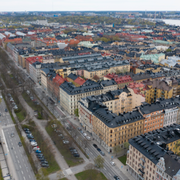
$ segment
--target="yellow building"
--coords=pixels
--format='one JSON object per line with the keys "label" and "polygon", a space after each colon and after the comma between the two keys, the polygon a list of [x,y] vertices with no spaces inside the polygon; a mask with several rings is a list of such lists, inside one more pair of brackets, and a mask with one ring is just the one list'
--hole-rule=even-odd
{"label": "yellow building", "polygon": [[150,71],[152,71],[154,73],[160,72],[162,67],[158,65],[153,65],[155,64],[152,65],[146,64],[142,66],[141,66],[137,68],[136,67],[135,74],[141,73],[139,72],[144,73],[149,70]]}
{"label": "yellow building", "polygon": [[134,137],[143,133],[144,119],[140,112],[136,110],[131,112],[120,114],[119,115],[115,114],[108,110],[108,108],[103,104],[99,102],[86,100],[84,101],[81,100],[79,103],[79,116],[80,122],[84,128],[92,134],[94,139],[95,139],[109,152],[113,152],[114,147],[118,146],[119,144],[122,148],[124,144],[124,143],[128,142],[129,139]]}
{"label": "yellow building", "polygon": [[173,96],[173,89],[166,81],[157,79],[153,81],[144,81],[143,83],[147,85],[148,89],[146,91],[146,102],[151,104],[152,103],[157,102],[155,101],[159,98],[166,98],[164,99],[172,98]]}

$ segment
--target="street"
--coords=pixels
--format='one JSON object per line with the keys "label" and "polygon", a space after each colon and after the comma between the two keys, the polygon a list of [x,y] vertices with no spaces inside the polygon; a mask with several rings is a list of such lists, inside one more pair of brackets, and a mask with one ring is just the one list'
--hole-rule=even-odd
{"label": "street", "polygon": [[[1,114],[0,119],[0,123],[2,130],[2,135],[4,136],[5,140],[5,145],[7,148],[6,158],[12,159],[11,160],[12,163],[11,166],[14,166],[15,171],[17,179],[18,180],[32,180],[36,179],[35,177],[32,169],[23,147],[24,146],[19,147],[18,143],[20,142],[20,139],[15,127],[15,125],[12,120],[10,116],[9,112],[5,112],[5,108],[6,108],[4,100],[2,100],[2,101],[0,104],[0,112]],[[10,135],[13,133],[14,135],[14,137]]]}
{"label": "street", "polygon": [[[124,174],[120,169],[120,167],[114,166],[113,166],[110,164],[111,158],[106,156],[102,156],[104,159],[104,168],[100,170],[102,171],[102,172],[108,179],[113,180],[114,180],[114,175],[118,175],[121,180],[129,180],[130,178],[125,176]],[[74,119],[73,117],[65,112],[62,111],[59,104],[55,107],[50,103],[48,103],[48,107],[51,112],[55,115],[57,119],[61,121],[62,125],[63,124],[62,119],[65,119],[68,124],[74,128],[79,127],[81,127],[79,121],[75,120]],[[92,143],[98,143],[92,140],[87,145],[86,152],[89,157],[93,160],[100,154],[93,146]],[[39,98],[42,99],[43,96],[42,95],[43,93],[41,88],[39,85],[35,85],[35,90]],[[46,105],[49,97],[48,96],[42,100],[45,105]],[[75,138],[84,138],[84,137],[78,130],[78,136]],[[62,116],[63,115],[66,117],[61,118]],[[102,149],[100,145],[99,147]],[[83,131],[85,132],[84,128]],[[89,134],[88,132],[85,133]],[[102,151],[105,152],[105,150]]]}

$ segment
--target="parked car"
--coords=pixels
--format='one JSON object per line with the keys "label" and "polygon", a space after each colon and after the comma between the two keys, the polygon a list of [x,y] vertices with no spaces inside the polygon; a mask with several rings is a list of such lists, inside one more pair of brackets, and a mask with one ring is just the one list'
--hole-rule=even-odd
{"label": "parked car", "polygon": [[28,139],[33,139],[35,138],[31,135],[28,134],[26,135]]}
{"label": "parked car", "polygon": [[41,163],[41,166],[44,167],[49,167],[49,164],[43,163]]}
{"label": "parked car", "polygon": [[100,154],[103,156],[105,156],[105,153],[102,151],[100,151]]}
{"label": "parked car", "polygon": [[95,144],[92,145],[96,148],[97,148],[99,147]]}
{"label": "parked car", "polygon": [[115,175],[114,178],[116,180],[120,180],[118,176]]}
{"label": "parked car", "polygon": [[74,157],[80,157],[80,155],[78,154],[73,154]]}
{"label": "parked car", "polygon": [[8,112],[7,108],[6,110],[5,108],[5,112]]}
{"label": "parked car", "polygon": [[110,164],[113,166],[116,164],[112,161],[110,161]]}
{"label": "parked car", "polygon": [[37,147],[39,146],[36,147],[33,147],[33,149],[34,151],[39,150],[41,149]]}
{"label": "parked car", "polygon": [[41,161],[45,160],[45,158],[43,157],[39,158],[37,158]]}
{"label": "parked car", "polygon": [[32,140],[31,145],[33,146],[37,146],[37,142],[33,142]]}
{"label": "parked car", "polygon": [[96,149],[100,152],[102,150],[99,148]]}
{"label": "parked car", "polygon": [[87,134],[88,133],[83,133],[83,137],[84,135],[86,138]]}
{"label": "parked car", "polygon": [[78,129],[80,132],[82,130],[79,126]]}
{"label": "parked car", "polygon": [[36,153],[41,153],[41,151],[40,150],[36,150]]}
{"label": "parked car", "polygon": [[20,142],[18,144],[20,148],[22,145],[22,143]]}
{"label": "parked car", "polygon": [[91,140],[91,137],[90,136],[86,136],[87,139],[90,140]]}
{"label": "parked car", "polygon": [[69,144],[69,141],[65,140],[63,140],[63,144]]}
{"label": "parked car", "polygon": [[11,137],[14,137],[15,136],[14,133],[11,133]]}
{"label": "parked car", "polygon": [[41,160],[43,161],[39,161],[43,164],[45,164],[49,165],[47,161],[45,160]]}
{"label": "parked car", "polygon": [[24,131],[29,131],[29,129],[28,128],[24,128]]}

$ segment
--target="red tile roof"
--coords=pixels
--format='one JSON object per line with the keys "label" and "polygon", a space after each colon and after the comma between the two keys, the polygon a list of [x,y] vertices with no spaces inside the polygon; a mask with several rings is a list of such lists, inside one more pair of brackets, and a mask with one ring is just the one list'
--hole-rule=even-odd
{"label": "red tile roof", "polygon": [[52,80],[60,86],[63,82],[64,84],[65,79],[60,76],[61,75],[56,74],[55,78]]}
{"label": "red tile roof", "polygon": [[129,75],[119,76],[114,73],[110,74],[108,74],[104,77],[111,79],[114,79],[118,85],[119,84],[128,82],[132,82],[133,81],[131,77]]}
{"label": "red tile roof", "polygon": [[26,58],[26,62],[27,61],[31,64],[32,64],[37,61],[40,62],[42,62],[43,58],[42,56],[33,56],[35,57],[30,57]]}
{"label": "red tile roof", "polygon": [[82,85],[87,81],[83,79],[84,78],[79,77],[75,79],[74,82],[80,85]]}

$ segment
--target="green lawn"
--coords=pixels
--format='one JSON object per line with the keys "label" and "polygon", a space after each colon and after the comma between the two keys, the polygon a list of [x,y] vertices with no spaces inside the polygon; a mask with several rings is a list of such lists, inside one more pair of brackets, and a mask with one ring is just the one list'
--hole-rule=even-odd
{"label": "green lawn", "polygon": [[25,110],[21,110],[21,111],[16,113],[16,115],[19,121],[21,122],[25,119],[26,115],[26,114]]}
{"label": "green lawn", "polygon": [[126,164],[127,155],[125,155],[118,158],[125,166]]}
{"label": "green lawn", "polygon": [[46,125],[46,130],[50,136],[51,138],[54,142],[56,146],[64,158],[67,163],[70,167],[75,166],[82,163],[83,161],[83,159],[79,157],[79,158],[73,156],[69,150],[68,147],[68,145],[64,145],[61,138],[58,136],[58,132],[57,134],[53,129],[49,123],[47,127]]}
{"label": "green lawn", "polygon": [[[38,110],[38,112],[41,112],[42,108],[40,105],[36,105],[30,98],[28,94],[25,92],[23,92],[22,95],[24,99],[33,110]],[[34,96],[33,95],[33,97],[34,97]]]}
{"label": "green lawn", "polygon": [[46,173],[43,175],[48,175],[57,171],[61,169],[60,168],[56,161],[52,152],[50,151],[52,151],[51,147],[48,146],[48,142],[44,140],[42,136],[36,127],[29,126],[25,125],[23,125],[23,128],[29,128],[31,132],[34,137],[35,140],[37,141],[38,145],[40,148],[45,158],[48,162],[49,164],[49,168],[44,168],[43,172]]}
{"label": "green lawn", "polygon": [[75,174],[76,178],[79,180],[107,180],[107,178],[100,172],[96,170],[88,170],[81,172],[77,174]]}

